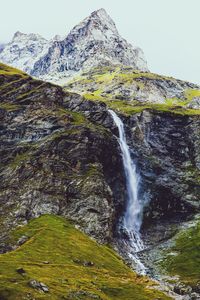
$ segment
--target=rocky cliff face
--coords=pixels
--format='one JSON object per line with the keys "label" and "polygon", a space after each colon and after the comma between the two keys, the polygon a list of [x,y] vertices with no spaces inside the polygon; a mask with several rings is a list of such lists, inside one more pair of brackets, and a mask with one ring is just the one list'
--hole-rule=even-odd
{"label": "rocky cliff face", "polygon": [[[1,65],[1,136],[2,144],[1,148],[2,204],[2,216],[7,210],[8,224],[10,219],[25,220],[46,213],[62,214],[77,220],[86,231],[100,240],[111,238],[116,232],[116,225],[123,214],[125,203],[125,189],[123,171],[119,148],[115,137],[118,133],[107,110],[109,102],[102,101],[88,100],[77,94],[65,92],[60,88],[43,82],[34,80],[25,74]],[[175,110],[163,112],[156,109],[143,107],[141,111],[129,116],[123,114],[123,109],[121,116],[126,126],[127,138],[137,160],[142,179],[141,190],[141,195],[149,204],[145,211],[144,226],[150,227],[161,220],[170,222],[178,216],[184,219],[196,213],[199,208],[199,139],[200,123],[198,115],[177,114]],[[102,228],[107,228],[107,236],[102,235]]]}
{"label": "rocky cliff face", "polygon": [[[151,204],[147,206],[145,215],[146,225],[154,220],[169,220],[180,215],[181,218],[189,215],[198,211],[200,207],[199,196],[199,179],[200,173],[199,158],[199,148],[200,142],[199,138],[200,126],[200,119],[198,115],[178,115],[172,112],[164,112],[152,109],[145,109],[141,112],[130,116],[121,116],[126,126],[128,140],[135,157],[138,162],[138,167],[140,171],[142,179],[141,197],[147,199]],[[109,128],[113,133],[117,135],[117,131],[111,120],[105,119],[105,108],[96,102],[91,100],[86,100],[80,99],[71,99],[67,104],[70,109],[83,112],[90,120]]]}
{"label": "rocky cliff face", "polygon": [[103,8],[94,12],[79,24],[73,28],[67,36],[63,39],[57,36],[52,40],[48,41],[36,34],[24,34],[17,31],[12,41],[6,45],[0,56],[0,61],[25,71],[32,75],[42,79],[55,82],[66,81],[68,77],[73,76],[78,72],[98,65],[117,64],[121,64],[131,66],[141,71],[146,71],[148,70],[144,55],[141,49],[133,46],[120,36],[114,22]]}
{"label": "rocky cliff face", "polygon": [[[63,93],[62,88],[34,80],[25,74],[1,65],[0,74],[1,85],[0,104],[1,127],[0,131],[1,141],[1,206],[0,210],[1,218],[1,242],[4,247],[4,237],[11,228],[17,224],[46,213],[67,216],[74,220],[88,233],[101,241],[112,239],[113,226],[115,219],[117,205],[114,201],[113,190],[119,190],[118,202],[122,204],[123,176],[121,172],[121,160],[116,145],[116,141],[112,134],[102,126],[91,123],[82,114],[69,111],[66,107],[70,98],[75,99],[79,96]],[[112,168],[107,168],[108,164]]]}
{"label": "rocky cliff face", "polygon": [[28,73],[30,73],[36,61],[45,54],[48,50],[49,46],[51,43],[51,41],[48,41],[39,35],[37,34],[25,34],[18,31],[14,34],[14,37],[10,43],[6,44],[0,53],[0,61],[1,61],[7,64],[20,69]]}
{"label": "rocky cliff face", "polygon": [[39,76],[44,75],[51,76],[53,79],[55,73],[62,76],[75,72],[93,67],[98,65],[117,64],[129,65],[142,71],[146,71],[147,69],[146,63],[141,49],[133,47],[124,40],[119,34],[113,21],[103,8],[94,12],[91,15],[78,25],[74,27],[67,37],[63,41],[55,42],[49,50],[48,54],[39,60],[35,65],[31,73],[32,75]]}
{"label": "rocky cliff face", "polygon": [[[146,248],[140,255],[141,259],[147,267],[150,274],[162,282],[162,288],[166,291],[173,290],[175,299],[199,299],[199,273],[198,269],[199,229],[198,215],[200,207],[199,197],[200,193],[200,186],[199,181],[200,175],[199,156],[200,150],[199,145],[200,121],[199,110],[190,109],[190,103],[195,101],[191,98],[199,93],[198,87],[190,84],[152,74],[143,75],[132,73],[133,78],[122,73],[106,73],[95,70],[93,75],[86,73],[84,78],[79,78],[67,86],[67,89],[77,90],[83,94],[83,98],[71,99],[67,104],[70,109],[82,112],[91,121],[107,127],[118,137],[118,132],[111,120],[105,119],[105,111],[104,106],[114,109],[122,119],[126,129],[127,140],[132,151],[132,155],[137,164],[137,168],[141,178],[139,196],[145,204],[142,228],[141,232]],[[142,79],[144,85],[148,86],[149,80],[163,95],[163,102],[159,104],[131,99],[127,101],[116,96],[115,89],[122,90],[129,86],[135,86]],[[127,258],[127,247],[122,241],[127,238],[121,225],[121,218],[125,209],[122,204],[115,228],[115,233],[113,242],[123,256]],[[171,92],[175,93],[180,92],[178,97],[173,101],[166,98],[166,94]],[[125,76],[126,81],[122,81]]]}

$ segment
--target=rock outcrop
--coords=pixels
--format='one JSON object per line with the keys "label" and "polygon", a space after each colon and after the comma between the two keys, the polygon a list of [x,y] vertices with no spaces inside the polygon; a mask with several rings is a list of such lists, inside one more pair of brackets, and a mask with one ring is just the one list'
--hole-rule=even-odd
{"label": "rock outcrop", "polygon": [[[25,222],[31,218],[37,217],[43,214],[57,214],[65,216],[77,221],[77,224],[89,234],[102,242],[112,238],[113,227],[117,205],[114,201],[113,191],[115,187],[120,191],[124,189],[123,178],[121,171],[121,160],[117,148],[117,143],[111,132],[103,127],[90,122],[80,113],[71,112],[67,108],[67,104],[70,98],[81,97],[71,94],[66,95],[59,87],[33,79],[25,74],[1,65],[0,74],[1,87],[0,94],[0,111],[1,125],[0,132],[1,146],[0,150],[1,160],[1,191],[0,198],[1,205],[0,209],[1,221],[1,242],[9,229],[21,222]],[[123,193],[119,191],[118,203],[123,202]]]}
{"label": "rock outcrop", "polygon": [[138,105],[159,104],[164,104],[167,106],[182,106],[187,108],[196,109],[200,109],[200,87],[197,85],[192,83],[179,80],[174,78],[151,73],[145,73],[135,70],[131,67],[117,66],[109,66],[105,67],[97,68],[83,72],[81,75],[65,85],[65,89],[73,90],[81,94],[87,98],[99,100],[111,101],[119,101],[115,108],[120,110],[120,104],[123,100],[127,104],[134,106]]}
{"label": "rock outcrop", "polygon": [[52,41],[48,41],[39,35],[37,34],[25,34],[18,31],[14,35],[12,41],[4,46],[4,47],[0,53],[0,61],[12,66],[20,69],[28,73],[30,73],[34,66],[34,65],[39,58],[46,54]]}
{"label": "rock outcrop", "polygon": [[[199,141],[200,123],[200,117],[197,115],[178,115],[172,112],[164,112],[152,109],[144,109],[143,111],[130,116],[125,116],[121,115],[126,125],[127,137],[130,146],[138,163],[138,168],[140,171],[142,180],[141,185],[141,193],[140,197],[149,204],[146,209],[144,226],[150,223],[162,220],[163,222],[172,220],[174,217],[178,219],[186,217],[199,211],[200,206],[199,195],[200,191],[199,182],[200,175],[199,152],[200,139]],[[70,99],[67,104],[70,110],[82,112],[91,121],[102,125],[108,128],[116,135],[118,134],[114,125],[105,112],[105,102],[101,102],[89,100],[84,100],[80,97],[75,99]]]}

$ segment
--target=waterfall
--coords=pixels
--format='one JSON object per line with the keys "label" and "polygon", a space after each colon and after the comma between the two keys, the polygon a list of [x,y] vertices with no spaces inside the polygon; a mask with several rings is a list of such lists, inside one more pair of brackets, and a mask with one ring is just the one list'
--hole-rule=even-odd
{"label": "waterfall", "polygon": [[137,271],[143,274],[146,274],[146,269],[138,257],[137,252],[144,250],[144,245],[142,240],[140,236],[140,229],[142,222],[143,203],[139,200],[138,193],[140,178],[139,174],[137,173],[136,166],[133,160],[132,161],[130,150],[126,140],[126,137],[124,128],[124,124],[114,111],[110,110],[109,111],[117,127],[119,132],[119,136],[118,140],[120,147],[122,155],[124,170],[126,179],[127,197],[128,197],[127,202],[125,213],[123,221],[123,226],[129,237],[129,257],[135,262]]}

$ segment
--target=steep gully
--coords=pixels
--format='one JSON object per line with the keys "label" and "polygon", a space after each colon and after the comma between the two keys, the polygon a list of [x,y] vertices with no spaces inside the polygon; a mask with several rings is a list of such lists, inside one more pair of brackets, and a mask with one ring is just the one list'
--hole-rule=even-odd
{"label": "steep gully", "polygon": [[140,260],[137,254],[138,252],[143,251],[145,247],[142,240],[140,236],[140,229],[142,222],[142,216],[144,205],[145,204],[138,196],[138,189],[140,177],[136,170],[136,165],[132,159],[129,147],[127,143],[126,138],[123,122],[121,120],[114,111],[110,110],[109,111],[113,119],[113,120],[117,127],[119,132],[119,136],[118,140],[121,150],[124,169],[126,179],[127,195],[128,198],[127,201],[126,209],[123,221],[123,225],[124,229],[127,233],[129,239],[125,242],[129,244],[129,248],[130,250],[129,255],[130,259],[134,261],[136,270],[143,275],[146,274],[146,269],[144,265]]}

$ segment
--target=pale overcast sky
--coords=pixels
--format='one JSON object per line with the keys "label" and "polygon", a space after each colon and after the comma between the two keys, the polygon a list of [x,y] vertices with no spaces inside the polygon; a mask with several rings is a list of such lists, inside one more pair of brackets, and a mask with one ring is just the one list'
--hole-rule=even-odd
{"label": "pale overcast sky", "polygon": [[17,30],[27,33],[33,32],[39,33],[45,37],[50,38],[57,34],[66,35],[70,30],[74,26],[93,11],[100,8],[104,7],[114,20],[121,35],[131,43],[139,46],[143,49],[151,71],[159,74],[168,75],[200,84],[200,0],[0,0],[1,13],[0,26],[0,42],[8,42]]}

